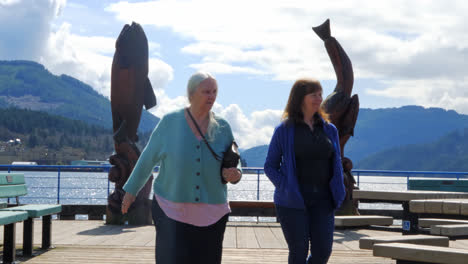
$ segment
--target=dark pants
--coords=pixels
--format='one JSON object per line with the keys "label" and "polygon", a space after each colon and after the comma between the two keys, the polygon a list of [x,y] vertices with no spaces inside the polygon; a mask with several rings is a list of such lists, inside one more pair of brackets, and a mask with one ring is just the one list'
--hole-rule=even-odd
{"label": "dark pants", "polygon": [[206,227],[199,227],[176,221],[166,216],[158,204],[156,199],[153,199],[152,208],[152,215],[156,230],[156,247],[155,252],[157,264],[180,264],[195,263],[220,264],[222,256],[222,246],[225,229],[228,218],[228,213],[214,224]]}
{"label": "dark pants", "polygon": [[[277,213],[289,250],[288,264],[322,264],[327,263],[332,251],[334,226],[334,212],[332,200],[318,200],[314,202],[309,202],[306,209],[298,209],[276,206]],[[310,242],[310,254],[307,258],[309,247]]]}

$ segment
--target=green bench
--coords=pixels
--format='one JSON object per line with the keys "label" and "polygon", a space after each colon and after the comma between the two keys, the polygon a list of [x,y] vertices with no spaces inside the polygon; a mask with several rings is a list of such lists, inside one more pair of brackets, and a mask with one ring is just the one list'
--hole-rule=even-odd
{"label": "green bench", "polygon": [[28,218],[28,214],[25,212],[16,212],[0,211],[0,225],[5,227],[4,228],[3,251],[3,263],[15,263],[16,251],[16,241],[15,243],[16,238],[15,234],[17,229],[15,227],[17,222],[25,221]]}
{"label": "green bench", "polygon": [[61,205],[34,204],[24,205],[19,205],[19,197],[27,194],[27,189],[24,178],[24,175],[19,173],[0,173],[0,198],[16,198],[16,206],[0,209],[0,212],[23,212],[27,213],[27,219],[24,220],[23,227],[23,256],[32,256],[34,236],[34,218],[42,217],[42,248],[46,249],[51,247],[51,220],[53,214],[57,214],[61,212]]}
{"label": "green bench", "polygon": [[468,180],[447,180],[425,179],[408,179],[408,190],[416,190],[439,191],[462,192],[468,192]]}

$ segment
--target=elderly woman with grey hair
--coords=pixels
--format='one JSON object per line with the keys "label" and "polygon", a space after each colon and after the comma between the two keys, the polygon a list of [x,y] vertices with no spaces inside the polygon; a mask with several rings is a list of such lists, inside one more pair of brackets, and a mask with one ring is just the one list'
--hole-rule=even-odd
{"label": "elderly woman with grey hair", "polygon": [[152,209],[153,220],[156,230],[156,260],[157,264],[174,263],[221,263],[222,251],[222,243],[230,209],[228,204],[226,182],[237,183],[241,177],[240,164],[233,168],[221,168],[221,162],[215,158],[215,154],[222,157],[224,151],[231,146],[234,139],[231,129],[226,120],[214,114],[211,110],[216,99],[218,90],[217,83],[214,77],[208,73],[198,71],[189,78],[187,89],[190,106],[168,114],[162,118],[153,132],[135,167],[128,180],[123,188],[126,192],[122,205],[122,213],[126,213],[139,191],[150,176],[155,166],[160,165],[159,174],[153,185],[154,195]]}

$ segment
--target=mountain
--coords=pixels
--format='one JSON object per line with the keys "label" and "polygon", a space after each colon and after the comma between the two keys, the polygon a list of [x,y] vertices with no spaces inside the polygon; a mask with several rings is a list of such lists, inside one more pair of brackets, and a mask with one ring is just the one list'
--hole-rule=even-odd
{"label": "mountain", "polygon": [[345,147],[345,155],[354,161],[357,162],[368,156],[383,150],[399,146],[424,143],[433,141],[456,129],[463,129],[468,126],[468,116],[460,114],[452,110],[446,110],[439,108],[424,108],[420,106],[406,106],[398,108],[372,109],[360,109],[357,123],[355,129],[355,136],[350,139]]}
{"label": "mountain", "polygon": [[266,154],[268,150],[268,145],[261,145],[263,146],[258,146],[245,150],[241,152],[241,156],[246,162],[248,167],[263,167],[265,162]]}
{"label": "mountain", "polygon": [[[52,74],[40,64],[30,61],[0,61],[0,102],[2,102],[0,107],[13,106],[26,109],[42,111],[76,120],[80,120],[92,124],[98,125],[107,128],[112,128],[112,119],[110,103],[109,99],[98,93],[90,86],[72,77],[65,75],[56,76]],[[160,119],[144,110],[140,122],[139,131],[144,132],[151,131]]]}
{"label": "mountain", "polygon": [[453,131],[432,142],[420,144],[414,144],[392,148],[372,155],[359,162],[357,165],[360,169],[366,169],[370,168],[380,170],[410,170],[433,171],[468,171],[468,128],[466,129]]}
{"label": "mountain", "polygon": [[[73,160],[106,160],[114,150],[114,145],[112,137],[112,129],[95,125],[91,125],[83,121],[73,120],[59,116],[51,115],[45,112],[35,111],[25,109],[13,108],[3,108],[0,112],[0,164],[10,164],[14,161],[36,161],[39,165],[50,164],[69,164]],[[142,149],[149,139],[150,132],[141,134],[137,143],[138,148]]]}
{"label": "mountain", "polygon": [[[411,156],[403,155],[406,150],[405,146],[409,145],[431,143],[456,130],[462,130],[468,127],[468,116],[459,114],[452,110],[446,110],[438,108],[424,108],[420,106],[406,106],[398,108],[372,109],[361,108],[359,114],[357,123],[355,129],[355,136],[350,139],[345,146],[345,155],[353,160],[356,168],[377,169],[377,162],[360,162],[377,153],[396,148],[402,152],[401,155],[407,157],[409,163],[413,160]],[[255,167],[263,167],[268,149],[268,145],[264,145],[245,150],[241,154],[246,161],[248,166]],[[450,168],[462,167],[462,162],[455,157],[455,160],[459,161],[460,165],[452,164]],[[413,167],[415,169],[425,167],[421,165]],[[437,156],[435,151],[432,155]],[[447,155],[451,154],[447,151]],[[452,152],[452,156],[456,155]]]}

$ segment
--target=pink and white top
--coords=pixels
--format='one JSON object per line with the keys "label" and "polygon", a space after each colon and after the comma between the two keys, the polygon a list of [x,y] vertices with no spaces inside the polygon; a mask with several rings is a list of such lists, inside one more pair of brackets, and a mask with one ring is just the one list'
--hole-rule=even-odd
{"label": "pink and white top", "polygon": [[221,204],[193,203],[179,203],[170,201],[162,197],[155,194],[155,197],[160,207],[167,216],[172,219],[183,223],[190,224],[196,226],[202,227],[211,225],[215,223],[220,220],[223,216],[231,212],[228,202]]}

